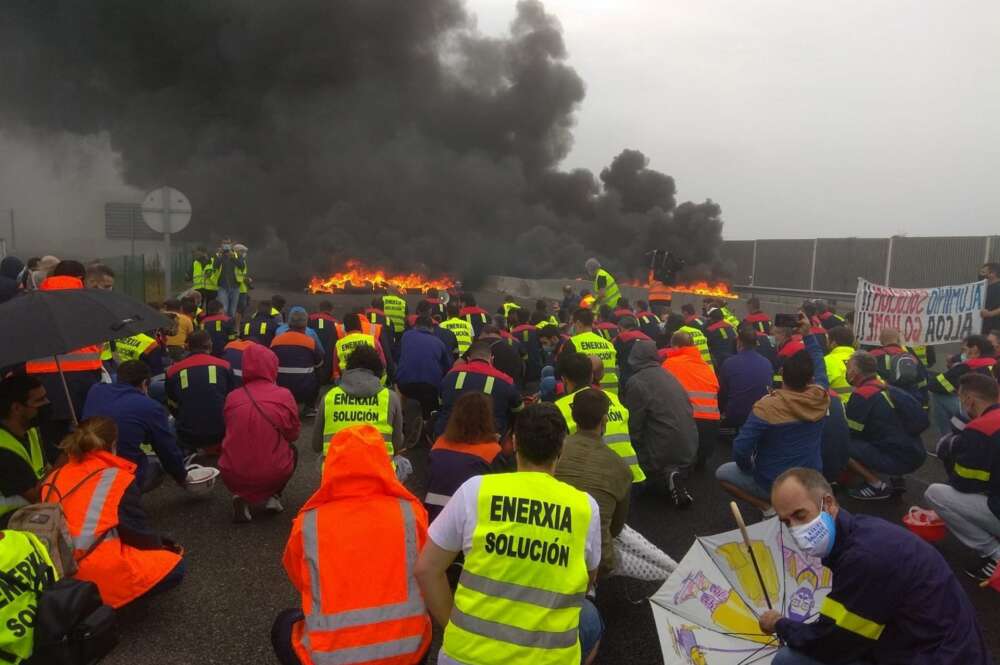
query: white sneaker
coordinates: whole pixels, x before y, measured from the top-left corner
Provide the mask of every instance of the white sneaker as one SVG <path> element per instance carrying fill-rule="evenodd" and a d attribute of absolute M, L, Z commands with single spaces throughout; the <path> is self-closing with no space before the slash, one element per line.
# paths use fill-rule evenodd
<path fill-rule="evenodd" d="M 270 496 L 267 500 L 264 506 L 264 509 L 270 512 L 279 513 L 283 512 L 284 508 L 282 504 L 277 496 Z"/>

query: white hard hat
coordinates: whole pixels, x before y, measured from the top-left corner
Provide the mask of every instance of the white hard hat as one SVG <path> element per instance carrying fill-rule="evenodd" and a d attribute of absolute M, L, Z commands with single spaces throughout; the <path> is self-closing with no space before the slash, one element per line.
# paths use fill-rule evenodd
<path fill-rule="evenodd" d="M 194 494 L 209 494 L 213 488 L 217 478 L 220 474 L 220 470 L 213 467 L 206 467 L 196 464 L 187 465 L 187 472 L 185 488 Z"/>
<path fill-rule="evenodd" d="M 248 251 L 247 245 L 239 244 L 240 243 L 233 245 L 233 250 L 237 251 L 238 252 L 243 252 Z"/>

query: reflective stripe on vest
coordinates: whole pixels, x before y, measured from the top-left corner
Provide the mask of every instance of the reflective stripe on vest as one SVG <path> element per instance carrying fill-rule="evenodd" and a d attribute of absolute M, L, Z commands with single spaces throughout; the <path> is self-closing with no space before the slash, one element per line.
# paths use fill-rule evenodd
<path fill-rule="evenodd" d="M 323 434 L 323 455 L 327 454 L 331 438 L 341 430 L 351 426 L 365 424 L 374 426 L 381 434 L 386 445 L 387 452 L 390 458 L 394 455 L 393 439 L 393 428 L 389 419 L 389 408 L 390 398 L 388 388 L 383 388 L 375 395 L 364 397 L 351 396 L 339 386 L 331 389 L 324 398 L 324 406 L 325 418 Z"/>
<path fill-rule="evenodd" d="M 338 361 L 338 368 L 341 373 L 346 372 L 347 359 L 351 352 L 359 346 L 366 345 L 376 349 L 375 337 L 359 332 L 352 332 L 347 334 L 337 341 L 335 345 Z"/>
<path fill-rule="evenodd" d="M 838 627 L 870 640 L 878 640 L 886 627 L 882 624 L 872 621 L 850 611 L 841 603 L 827 596 L 819 609 L 820 614 L 829 618 L 835 622 Z"/>
<path fill-rule="evenodd" d="M 75 549 L 85 551 L 90 549 L 97 541 L 101 535 L 97 530 L 107 497 L 119 472 L 118 468 L 111 467 L 103 470 L 97 477 L 97 481 L 86 510 L 82 526 L 79 534 L 74 536 L 74 543 Z M 107 537 L 117 537 L 116 529 L 110 529 Z"/>
<path fill-rule="evenodd" d="M 278 374 L 297 375 L 306 375 L 315 373 L 315 368 L 311 367 L 278 367 Z"/>
<path fill-rule="evenodd" d="M 613 309 L 616 307 L 621 297 L 620 289 L 616 282 L 615 278 L 607 271 L 603 268 L 599 268 L 595 275 L 594 287 L 593 291 L 595 295 L 600 291 L 597 285 L 597 280 L 601 277 L 606 278 L 606 285 L 604 289 L 604 296 L 597 304 L 598 306 L 607 305 Z"/>
<path fill-rule="evenodd" d="M 978 480 L 984 482 L 989 482 L 991 479 L 991 472 L 988 470 L 984 470 L 967 467 L 956 463 L 952 466 L 954 471 L 960 477 L 972 480 Z"/>
<path fill-rule="evenodd" d="M 588 331 L 573 336 L 571 340 L 577 351 L 588 356 L 596 356 L 602 360 L 604 367 L 604 374 L 600 383 L 601 390 L 617 394 L 619 386 L 618 376 L 617 353 L 612 343 L 595 333 Z"/>
<path fill-rule="evenodd" d="M 310 573 L 311 611 L 304 619 L 308 631 L 330 631 L 422 616 L 426 610 L 414 573 L 418 555 L 416 522 L 411 503 L 403 498 L 398 500 L 403 519 L 405 550 L 405 577 L 407 581 L 407 597 L 402 602 L 327 614 L 322 612 L 322 592 L 319 544 L 318 515 L 315 508 L 303 514 L 302 533 L 304 554 Z M 377 654 L 393 648 L 392 644 L 406 641 L 411 638 L 319 653 L 305 635 L 302 642 L 316 663 L 348 663 L 365 662 L 383 657 Z M 419 647 L 422 636 L 418 635 L 412 648 L 413 652 Z"/>
<path fill-rule="evenodd" d="M 446 655 L 462 663 L 530 663 L 534 665 L 551 665 L 580 662 L 579 615 L 589 581 L 585 555 L 586 533 L 592 516 L 588 495 L 545 474 L 520 472 L 482 477 L 477 502 L 477 523 L 455 595 L 453 611 L 444 633 L 442 649 Z"/>
<path fill-rule="evenodd" d="M 486 376 L 482 391 L 484 394 L 491 395 L 495 384 L 495 377 L 491 376 Z M 463 371 L 458 373 L 455 385 L 455 391 L 462 391 L 468 373 Z"/>
<path fill-rule="evenodd" d="M 718 402 L 717 393 L 702 391 L 688 391 L 687 393 L 692 406 L 694 417 L 709 420 L 719 420 L 721 416 L 718 406 Z"/>
<path fill-rule="evenodd" d="M 98 344 L 78 349 L 66 354 L 58 354 L 58 364 L 54 358 L 45 358 L 32 360 L 26 363 L 26 373 L 31 374 L 58 373 L 60 366 L 63 372 L 74 372 L 100 370 L 102 366 L 101 357 L 101 348 Z"/>
<path fill-rule="evenodd" d="M 628 411 L 614 394 L 606 393 L 610 401 L 608 416 L 608 420 L 603 437 L 604 443 L 621 458 L 628 465 L 632 475 L 634 483 L 641 482 L 647 478 L 638 462 L 636 451 L 632 444 L 628 429 L 629 419 Z M 572 416 L 572 403 L 573 397 L 580 389 L 557 400 L 555 404 L 562 414 L 566 422 L 569 434 L 575 434 L 578 428 Z"/>
<path fill-rule="evenodd" d="M 33 428 L 27 431 L 28 442 L 27 447 L 5 429 L 0 428 L 0 449 L 5 449 L 19 456 L 32 470 L 36 478 L 40 480 L 44 475 L 45 463 L 41 443 L 37 429 Z M 4 515 L 30 503 L 20 495 L 0 497 L 0 515 Z"/>
<path fill-rule="evenodd" d="M 454 334 L 458 343 L 458 350 L 460 355 L 465 353 L 471 344 L 474 337 L 474 332 L 471 324 L 463 318 L 450 318 L 440 324 L 440 327 L 447 329 Z"/>

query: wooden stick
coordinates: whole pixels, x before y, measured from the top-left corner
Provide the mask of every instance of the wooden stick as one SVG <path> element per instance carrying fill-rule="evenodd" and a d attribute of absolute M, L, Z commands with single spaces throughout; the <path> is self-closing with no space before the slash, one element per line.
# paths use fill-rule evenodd
<path fill-rule="evenodd" d="M 740 509 L 734 500 L 730 504 L 731 511 L 741 533 L 746 546 L 767 605 L 768 609 L 773 609 L 756 557 L 754 553 L 749 535 L 743 518 Z"/>

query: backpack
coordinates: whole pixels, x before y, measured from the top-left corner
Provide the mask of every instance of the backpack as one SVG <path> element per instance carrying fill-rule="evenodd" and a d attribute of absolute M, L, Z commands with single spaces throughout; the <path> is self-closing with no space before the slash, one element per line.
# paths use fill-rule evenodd
<path fill-rule="evenodd" d="M 896 414 L 905 432 L 912 436 L 919 436 L 931 426 L 927 413 L 915 397 L 905 390 L 889 384 L 886 388 L 890 397 Z"/>
<path fill-rule="evenodd" d="M 918 359 L 912 354 L 904 352 L 896 355 L 888 355 L 889 360 L 887 382 L 891 385 L 906 388 L 912 388 L 917 386 L 920 380 L 922 372 L 922 368 Z"/>
<path fill-rule="evenodd" d="M 77 571 L 78 566 L 73 554 L 75 547 L 74 541 L 70 533 L 60 502 L 74 492 L 88 480 L 103 469 L 91 473 L 72 488 L 55 503 L 49 502 L 52 491 L 58 491 L 53 483 L 63 467 L 59 468 L 53 475 L 51 480 L 43 483 L 43 487 L 47 486 L 49 490 L 44 497 L 43 502 L 22 507 L 13 513 L 8 523 L 7 529 L 29 532 L 35 535 L 47 549 L 59 578 L 70 577 Z M 103 539 L 99 539 L 89 550 L 88 554 Z"/>
<path fill-rule="evenodd" d="M 113 608 L 104 604 L 96 585 L 92 582 L 66 578 L 54 581 L 54 570 L 43 563 L 44 570 L 39 570 L 32 587 L 28 587 L 21 579 L 0 570 L 0 577 L 9 587 L 25 592 L 33 592 L 36 596 L 32 623 L 34 630 L 32 656 L 25 661 L 25 665 L 95 665 L 118 644 L 117 620 Z"/>

